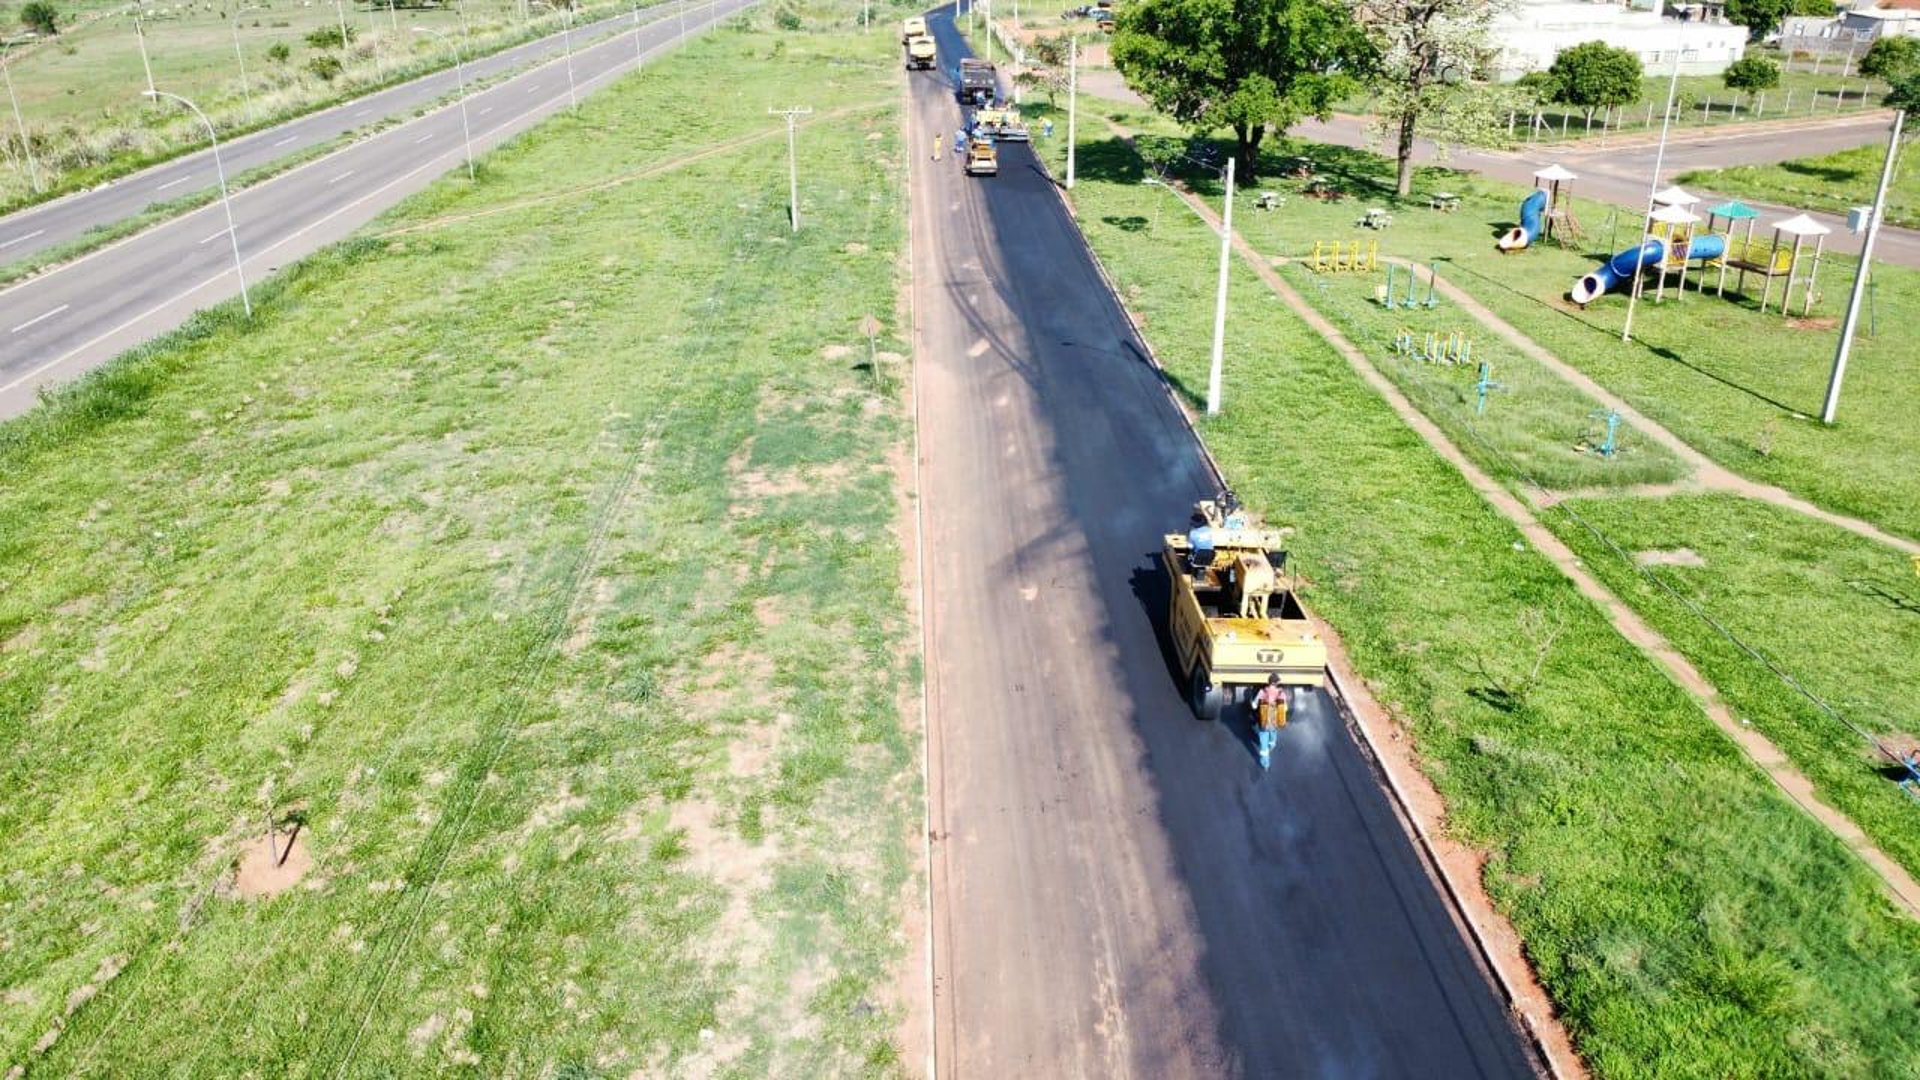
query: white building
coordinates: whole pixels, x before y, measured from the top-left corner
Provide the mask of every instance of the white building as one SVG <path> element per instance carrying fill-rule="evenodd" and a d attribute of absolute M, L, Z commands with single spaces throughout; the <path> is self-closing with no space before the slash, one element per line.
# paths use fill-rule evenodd
<path fill-rule="evenodd" d="M 1581 2 L 1577 0 L 1521 0 L 1493 23 L 1493 36 L 1501 51 L 1496 65 L 1499 79 L 1512 80 L 1532 71 L 1546 71 L 1561 50 L 1596 39 L 1638 54 L 1648 74 L 1668 71 L 1678 48 L 1682 74 L 1718 74 L 1745 53 L 1747 28 L 1718 21 L 1694 21 L 1665 18 L 1655 10 L 1635 8 L 1619 2 Z"/>
<path fill-rule="evenodd" d="M 1875 6 L 1855 9 L 1844 13 L 1839 21 L 1843 29 L 1854 31 L 1859 36 L 1870 40 L 1888 36 L 1905 36 L 1920 37 L 1920 0 L 1883 0 Z"/>

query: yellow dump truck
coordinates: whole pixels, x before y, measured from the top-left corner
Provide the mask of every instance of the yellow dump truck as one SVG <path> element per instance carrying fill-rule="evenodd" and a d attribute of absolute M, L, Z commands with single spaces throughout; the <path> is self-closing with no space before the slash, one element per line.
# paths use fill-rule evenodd
<path fill-rule="evenodd" d="M 907 69 L 929 70 L 934 66 L 937 54 L 936 44 L 932 37 L 924 34 L 907 39 L 904 45 L 905 55 L 905 65 Z"/>
<path fill-rule="evenodd" d="M 1263 685 L 1275 673 L 1286 687 L 1317 687 L 1324 684 L 1327 652 L 1295 594 L 1296 578 L 1287 568 L 1285 541 L 1293 530 L 1265 528 L 1254 522 L 1224 492 L 1222 498 L 1197 503 L 1194 531 L 1164 535 L 1162 558 L 1170 583 L 1167 629 L 1177 668 L 1186 679 L 1190 705 L 1200 719 L 1216 720 L 1225 708 Z"/>
<path fill-rule="evenodd" d="M 901 40 L 903 45 L 916 37 L 924 37 L 929 35 L 925 18 L 921 16 L 914 16 L 903 19 Z"/>

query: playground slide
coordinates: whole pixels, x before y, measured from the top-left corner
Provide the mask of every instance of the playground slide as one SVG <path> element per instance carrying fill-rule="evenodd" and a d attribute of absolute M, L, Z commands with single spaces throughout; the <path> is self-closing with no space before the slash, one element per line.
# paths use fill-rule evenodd
<path fill-rule="evenodd" d="M 1599 267 L 1579 279 L 1568 293 L 1576 304 L 1585 305 L 1632 279 L 1635 274 L 1658 265 L 1664 259 L 1664 241 L 1649 238 L 1636 248 L 1621 251 Z M 1717 259 L 1725 253 L 1725 238 L 1717 234 L 1701 233 L 1692 238 L 1687 251 L 1688 260 Z"/>
<path fill-rule="evenodd" d="M 1516 251 L 1528 247 L 1539 235 L 1548 198 L 1547 191 L 1536 189 L 1522 203 L 1520 209 L 1520 223 L 1498 239 L 1497 245 L 1500 251 Z"/>

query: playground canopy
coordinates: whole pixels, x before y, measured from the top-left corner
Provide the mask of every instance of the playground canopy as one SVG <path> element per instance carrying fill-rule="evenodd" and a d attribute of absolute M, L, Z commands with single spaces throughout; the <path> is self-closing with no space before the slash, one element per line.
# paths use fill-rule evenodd
<path fill-rule="evenodd" d="M 1700 221 L 1699 216 L 1677 204 L 1666 204 L 1657 209 L 1651 216 L 1652 221 L 1670 225 L 1692 224 Z"/>
<path fill-rule="evenodd" d="M 1757 219 L 1760 215 L 1759 211 L 1738 200 L 1732 200 L 1708 209 L 1709 216 L 1729 219 L 1729 221 Z"/>
<path fill-rule="evenodd" d="M 1774 229 L 1784 235 L 1799 237 L 1815 237 L 1829 234 L 1831 229 L 1803 213 L 1774 224 Z"/>
<path fill-rule="evenodd" d="M 1690 206 L 1701 201 L 1699 197 L 1695 196 L 1676 185 L 1655 193 L 1652 200 L 1656 205 L 1667 206 Z"/>
<path fill-rule="evenodd" d="M 1554 163 L 1533 173 L 1533 178 L 1537 181 L 1557 182 L 1575 180 L 1578 176 L 1557 163 Z"/>

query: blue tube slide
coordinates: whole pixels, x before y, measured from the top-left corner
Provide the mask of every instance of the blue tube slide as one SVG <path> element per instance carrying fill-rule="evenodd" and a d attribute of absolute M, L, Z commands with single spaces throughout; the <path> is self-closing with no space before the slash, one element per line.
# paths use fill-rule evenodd
<path fill-rule="evenodd" d="M 1520 204 L 1520 223 L 1498 239 L 1497 245 L 1500 251 L 1514 251 L 1524 249 L 1536 240 L 1540 233 L 1548 198 L 1546 191 L 1537 188 Z"/>
<path fill-rule="evenodd" d="M 1632 279 L 1635 274 L 1658 265 L 1665 254 L 1662 240 L 1649 238 L 1637 247 L 1619 252 L 1606 263 L 1580 278 L 1568 293 L 1574 302 L 1583 306 Z M 1710 260 L 1722 257 L 1726 250 L 1726 237 L 1711 232 L 1694 235 L 1687 244 L 1685 255 L 1688 260 Z"/>

